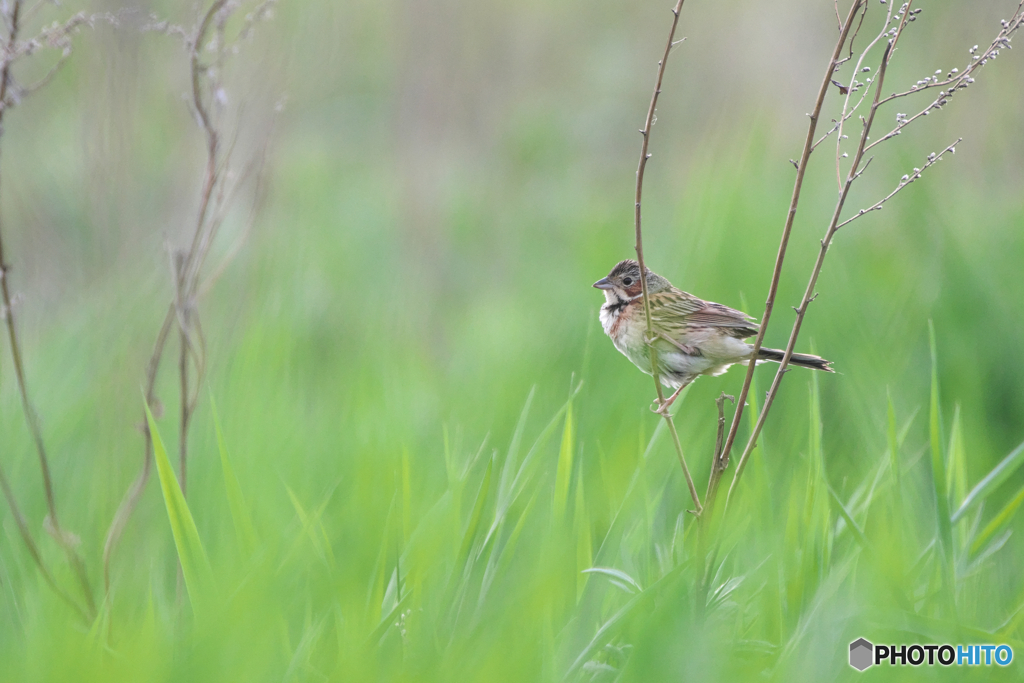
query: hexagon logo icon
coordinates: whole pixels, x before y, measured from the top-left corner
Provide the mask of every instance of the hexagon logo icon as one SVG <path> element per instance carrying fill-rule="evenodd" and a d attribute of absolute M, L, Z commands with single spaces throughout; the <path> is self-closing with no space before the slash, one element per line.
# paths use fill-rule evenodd
<path fill-rule="evenodd" d="M 873 644 L 863 638 L 859 638 L 849 644 L 849 665 L 862 672 L 873 664 Z"/>

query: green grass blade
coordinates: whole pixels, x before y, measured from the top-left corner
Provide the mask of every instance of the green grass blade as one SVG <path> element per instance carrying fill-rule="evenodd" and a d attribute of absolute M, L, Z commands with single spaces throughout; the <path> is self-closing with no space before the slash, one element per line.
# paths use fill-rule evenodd
<path fill-rule="evenodd" d="M 831 564 L 832 541 L 832 521 L 829 511 L 828 493 L 822 489 L 829 486 L 822 445 L 823 429 L 820 390 L 818 380 L 818 373 L 811 373 L 810 382 L 810 400 L 809 415 L 810 419 L 809 438 L 810 480 L 807 487 L 809 504 L 806 522 L 812 526 L 812 538 L 821 545 L 818 549 L 819 567 L 827 567 Z"/>
<path fill-rule="evenodd" d="M 100 648 L 106 645 L 105 641 L 110 628 L 110 604 L 109 600 L 104 600 L 100 606 L 95 618 L 90 626 L 87 636 L 87 640 L 92 647 Z"/>
<path fill-rule="evenodd" d="M 530 390 L 515 427 L 503 465 L 499 482 L 499 499 L 503 501 L 510 491 L 513 473 L 517 462 L 523 435 L 530 410 L 536 391 L 536 385 Z"/>
<path fill-rule="evenodd" d="M 408 448 L 403 448 L 401 462 L 402 512 L 402 537 L 403 545 L 408 543 L 413 529 L 412 520 L 411 468 Z"/>
<path fill-rule="evenodd" d="M 1012 615 L 1003 626 L 999 628 L 996 634 L 1001 641 L 1005 642 L 1012 635 L 1016 633 L 1024 624 L 1024 591 L 1018 599 L 1018 607 L 1013 611 Z"/>
<path fill-rule="evenodd" d="M 450 488 L 455 486 L 458 477 L 457 476 L 451 444 L 448 425 L 444 424 L 442 428 L 444 449 L 444 458 L 445 466 L 448 482 Z"/>
<path fill-rule="evenodd" d="M 509 506 L 514 498 L 513 492 L 514 484 L 513 474 L 521 445 L 523 435 L 536 389 L 534 385 L 529 393 L 516 425 L 506 456 L 502 465 L 498 483 L 495 514 L 483 543 L 488 543 L 499 528 L 503 522 Z"/>
<path fill-rule="evenodd" d="M 943 480 L 945 483 L 946 463 L 946 456 L 945 447 L 942 437 L 944 430 L 939 391 L 937 352 L 933 322 L 929 321 L 929 335 L 931 366 L 931 387 L 929 421 L 929 433 L 930 447 L 933 454 L 938 453 L 942 459 Z M 946 490 L 944 485 L 942 491 Z"/>
<path fill-rule="evenodd" d="M 152 437 L 154 457 L 169 521 L 188 594 L 195 614 L 199 616 L 205 610 L 214 594 L 214 583 L 212 570 L 193 518 L 170 463 L 165 447 L 149 407 L 145 405 L 148 426 Z"/>
<path fill-rule="evenodd" d="M 889 473 L 892 490 L 892 495 L 890 499 L 890 508 L 891 522 L 888 526 L 890 533 L 889 540 L 898 548 L 903 548 L 906 521 L 904 513 L 903 487 L 900 456 L 900 449 L 902 442 L 899 434 L 895 407 L 888 386 L 887 388 L 887 436 Z M 893 561 L 891 566 L 894 576 L 899 577 L 903 576 L 906 564 L 901 553 L 892 554 Z"/>
<path fill-rule="evenodd" d="M 639 582 L 627 573 L 619 569 L 608 567 L 591 567 L 582 571 L 581 574 L 599 574 L 616 580 L 621 584 L 625 586 L 624 590 L 631 594 L 638 594 L 643 592 L 643 589 Z"/>
<path fill-rule="evenodd" d="M 948 450 L 947 487 L 947 499 L 954 507 L 957 501 L 963 501 L 967 492 L 966 458 L 963 437 L 960 407 L 958 403 L 955 407 Z M 962 525 L 953 529 L 955 545 L 956 548 L 962 550 L 967 546 L 970 531 Z"/>
<path fill-rule="evenodd" d="M 364 647 L 369 648 L 377 646 L 384 635 L 394 624 L 398 616 L 400 611 L 405 605 L 411 594 L 407 591 L 390 611 L 381 617 L 377 626 L 370 634 L 364 643 Z"/>
<path fill-rule="evenodd" d="M 251 556 L 258 544 L 257 536 L 238 480 L 230 460 L 223 436 L 221 424 L 215 402 L 211 394 L 210 402 L 224 481 L 226 496 L 238 543 L 244 557 Z"/>
<path fill-rule="evenodd" d="M 307 537 L 322 561 L 333 566 L 333 553 L 328 535 L 321 521 L 323 514 L 331 500 L 335 491 L 339 485 L 339 481 L 335 481 L 325 494 L 323 500 L 318 507 L 309 512 L 305 510 L 298 498 L 286 484 L 285 488 L 301 525 L 300 532 L 295 536 L 291 547 L 279 566 L 283 567 L 300 548 Z"/>
<path fill-rule="evenodd" d="M 598 648 L 613 640 L 626 617 L 639 606 L 657 598 L 662 588 L 670 584 L 689 564 L 684 562 L 653 583 L 646 589 L 633 596 L 625 605 L 603 623 L 589 642 L 579 653 L 563 676 L 563 680 L 571 680 Z M 605 574 L 618 571 L 606 568 L 593 568 Z"/>
<path fill-rule="evenodd" d="M 819 388 L 817 380 L 817 373 L 811 373 L 810 381 L 809 404 L 809 453 L 810 475 L 815 478 L 822 476 L 822 425 Z"/>
<path fill-rule="evenodd" d="M 947 483 L 949 499 L 954 502 L 958 500 L 963 500 L 967 492 L 966 455 L 965 450 L 960 405 L 956 404 L 954 411 L 954 416 L 948 450 L 948 463 L 949 479 Z"/>
<path fill-rule="evenodd" d="M 1008 502 L 1003 508 L 985 527 L 982 531 L 978 533 L 971 543 L 970 550 L 971 555 L 977 554 L 990 539 L 1008 525 L 1018 509 L 1024 501 L 1024 487 L 1022 487 L 1013 499 Z"/>
<path fill-rule="evenodd" d="M 478 529 L 490 488 L 490 483 L 495 457 L 492 457 L 489 461 L 475 501 L 473 509 L 465 531 L 459 553 L 459 564 L 463 564 L 467 559 Z"/>
<path fill-rule="evenodd" d="M 831 486 L 826 484 L 827 490 L 838 512 L 845 522 L 859 544 L 866 550 L 871 550 L 871 545 L 863 532 L 853 518 L 850 512 Z"/>
<path fill-rule="evenodd" d="M 637 461 L 636 467 L 627 486 L 624 494 L 611 518 L 608 528 L 594 557 L 595 563 L 601 564 L 611 555 L 613 545 L 621 532 L 621 528 L 624 523 L 623 512 L 630 501 L 644 470 L 644 466 L 653 450 L 661 435 L 666 430 L 664 421 L 659 419 L 645 449 L 641 441 L 641 454 Z M 677 407 L 689 390 L 688 386 L 676 401 Z"/>
<path fill-rule="evenodd" d="M 887 387 L 887 440 L 890 469 L 893 484 L 897 499 L 898 500 L 901 494 L 901 477 L 899 457 L 899 450 L 900 442 L 898 437 L 896 413 L 891 394 Z"/>
<path fill-rule="evenodd" d="M 509 566 L 514 556 L 518 541 L 527 522 L 534 508 L 535 503 L 538 498 L 538 492 L 535 491 L 524 507 L 523 511 L 512 530 L 499 555 L 494 573 L 494 575 L 499 575 Z"/>
<path fill-rule="evenodd" d="M 499 505 L 496 514 L 496 519 L 506 513 L 509 506 L 515 501 L 525 488 L 527 480 L 531 477 L 535 459 L 537 454 L 544 446 L 550 436 L 554 433 L 563 414 L 568 412 L 573 400 L 582 387 L 582 383 L 578 383 L 571 392 L 568 401 L 562 405 L 536 439 L 520 465 L 512 481 L 509 493 L 504 500 L 499 500 Z"/>
<path fill-rule="evenodd" d="M 756 512 L 755 517 L 764 525 L 770 525 L 773 495 L 768 468 L 769 454 L 767 442 L 768 438 L 763 431 L 759 437 L 754 449 L 751 453 L 749 471 L 744 486 L 759 494 L 744 497 L 750 504 L 759 506 L 753 508 Z M 759 392 L 755 373 L 748 395 L 746 413 L 750 434 L 755 431 L 760 411 L 758 400 Z"/>
<path fill-rule="evenodd" d="M 938 531 L 942 561 L 941 571 L 945 594 L 955 609 L 954 596 L 955 584 L 954 580 L 952 530 L 948 498 L 946 462 L 943 451 L 939 386 L 934 325 L 929 321 L 929 332 L 931 356 L 931 385 L 929 429 L 930 439 L 931 462 Z"/>
<path fill-rule="evenodd" d="M 287 681 L 300 679 L 300 672 L 307 671 L 312 667 L 311 662 L 312 656 L 318 642 L 323 634 L 327 620 L 326 616 L 315 623 L 306 626 L 286 669 L 282 680 Z"/>
<path fill-rule="evenodd" d="M 582 568 L 591 567 L 593 562 L 593 550 L 589 517 L 587 512 L 582 472 L 582 459 L 577 467 L 575 498 L 574 523 L 576 535 L 577 596 L 577 603 L 581 598 L 589 577 L 582 572 Z"/>
<path fill-rule="evenodd" d="M 574 448 L 573 402 L 571 395 L 567 405 L 561 445 L 560 447 L 556 472 L 553 511 L 556 524 L 560 524 L 564 521 L 573 466 Z"/>
<path fill-rule="evenodd" d="M 954 524 L 961 520 L 970 509 L 985 499 L 1012 475 L 1024 461 L 1024 443 L 1022 443 L 1009 454 L 978 483 L 969 493 L 960 507 L 953 515 L 951 520 Z"/>
<path fill-rule="evenodd" d="M 288 495 L 302 527 L 301 532 L 296 538 L 292 548 L 286 557 L 286 561 L 298 548 L 304 536 L 308 538 L 314 550 L 318 556 L 327 566 L 332 568 L 335 566 L 333 552 L 327 535 L 321 520 L 324 511 L 332 496 L 335 487 L 332 487 L 319 507 L 311 513 L 307 512 L 292 489 L 285 485 Z"/>
<path fill-rule="evenodd" d="M 397 492 L 391 501 L 381 537 L 381 542 L 377 558 L 373 569 L 368 587 L 366 605 L 368 622 L 372 625 L 379 625 L 383 611 L 383 605 L 386 589 L 389 564 L 388 559 L 390 548 L 391 531 L 395 515 Z"/>

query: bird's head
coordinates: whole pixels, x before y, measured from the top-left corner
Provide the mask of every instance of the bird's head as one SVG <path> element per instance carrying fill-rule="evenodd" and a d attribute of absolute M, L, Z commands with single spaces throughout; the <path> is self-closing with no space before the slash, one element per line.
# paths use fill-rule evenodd
<path fill-rule="evenodd" d="M 609 303 L 628 300 L 638 297 L 642 294 L 642 286 L 640 280 L 640 267 L 637 261 L 630 259 L 619 262 L 606 277 L 594 283 L 593 287 L 604 290 L 606 298 Z M 648 291 L 653 294 L 670 288 L 671 284 L 666 279 L 647 269 L 647 283 Z"/>

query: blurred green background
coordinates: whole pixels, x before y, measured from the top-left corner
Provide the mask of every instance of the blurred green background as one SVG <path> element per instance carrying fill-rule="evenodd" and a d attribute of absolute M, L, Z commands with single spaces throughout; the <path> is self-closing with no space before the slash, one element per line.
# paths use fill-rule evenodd
<path fill-rule="evenodd" d="M 243 235 L 254 188 L 244 185 L 214 246 L 210 266 L 243 246 L 200 305 L 209 370 L 192 429 L 188 502 L 213 568 L 218 607 L 195 619 L 180 581 L 167 513 L 155 475 L 114 556 L 110 599 L 93 624 L 81 624 L 40 578 L 6 505 L 0 512 L 0 680 L 788 680 L 907 676 L 900 668 L 858 674 L 846 664 L 848 642 L 862 635 L 875 642 L 1024 643 L 1018 610 L 1024 599 L 1016 510 L 1024 477 L 1014 472 L 952 529 L 953 555 L 942 553 L 932 452 L 945 471 L 951 508 L 1023 440 L 1024 238 L 1024 64 L 1013 50 L 986 66 L 970 89 L 884 146 L 850 197 L 849 211 L 872 204 L 930 154 L 963 137 L 955 152 L 879 211 L 840 231 L 828 258 L 798 346 L 834 360 L 837 375 L 788 374 L 712 563 L 710 597 L 697 590 L 703 574 L 689 499 L 670 442 L 651 413 L 652 383 L 613 348 L 596 319 L 602 297 L 589 285 L 633 252 L 633 186 L 643 121 L 668 27 L 670 3 L 345 0 L 280 4 L 227 66 L 225 96 L 239 170 L 266 146 L 266 192 L 250 236 Z M 113 513 L 141 464 L 140 389 L 154 339 L 173 292 L 167 249 L 186 247 L 196 218 L 204 144 L 187 103 L 188 61 L 179 38 L 134 30 L 127 20 L 81 31 L 70 60 L 51 85 L 5 113 L 0 213 L 28 379 L 47 443 L 62 524 L 79 535 L 94 589 L 102 599 L 102 544 Z M 643 198 L 647 263 L 683 290 L 761 315 L 807 121 L 837 30 L 831 1 L 686 3 L 657 113 Z M 929 2 L 903 39 L 886 81 L 895 90 L 969 62 L 968 48 L 989 43 L 1015 6 L 1001 2 Z M 812 158 L 767 344 L 782 348 L 835 200 L 834 145 L 824 144 Z M 70 593 L 77 589 L 62 552 L 43 531 L 45 500 L 5 341 L 0 356 L 0 458 L 49 565 Z M 696 382 L 680 404 L 676 424 L 701 493 L 708 475 L 719 391 L 739 392 L 742 370 Z M 225 487 L 211 398 L 257 541 L 240 544 Z M 158 383 L 163 440 L 176 453 L 176 348 L 170 345 Z M 1007 668 L 915 668 L 917 678 L 1020 679 L 1017 661 Z M 147 10 L 192 29 L 199 10 L 190 3 L 156 2 Z M 936 329 L 938 400 L 933 407 L 928 322 Z M 879 134 L 913 106 L 903 99 L 880 112 Z M 46 52 L 14 69 L 25 80 L 53 62 Z M 876 29 L 885 6 L 871 2 L 859 45 Z M 43 6 L 35 28 L 80 8 Z M 839 109 L 832 90 L 819 133 Z M 988 528 L 999 549 L 971 545 Z M 758 370 L 759 403 L 773 375 Z M 97 2 L 84 11 L 116 11 L 122 4 Z"/>

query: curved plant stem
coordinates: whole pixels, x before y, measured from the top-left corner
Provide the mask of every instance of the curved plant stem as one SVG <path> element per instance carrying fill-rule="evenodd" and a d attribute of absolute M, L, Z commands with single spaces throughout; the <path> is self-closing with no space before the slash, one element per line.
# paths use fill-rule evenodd
<path fill-rule="evenodd" d="M 0 466 L 0 489 L 4 493 L 19 532 L 33 560 L 39 569 L 44 579 L 54 592 L 75 611 L 87 626 L 93 618 L 75 600 L 58 585 L 49 570 L 44 563 L 40 552 L 29 530 L 27 522 L 16 502 L 14 495 L 2 466 Z"/>
<path fill-rule="evenodd" d="M 36 448 L 41 471 L 48 515 L 46 527 L 64 551 L 82 589 L 86 602 L 86 611 L 90 618 L 95 612 L 95 603 L 84 562 L 76 547 L 77 540 L 61 528 L 57 511 L 49 464 L 38 416 L 31 402 L 26 380 L 20 343 L 17 335 L 8 275 L 9 269 L 5 256 L 1 229 L 0 232 L 0 304 L 7 329 L 13 365 L 24 414 Z M 0 132 L 2 132 L 3 118 L 7 108 L 8 91 L 11 85 L 10 68 L 20 26 L 20 0 L 15 0 L 8 12 L 9 36 L 2 50 L 3 65 L 0 71 Z M 50 584 L 60 592 L 39 559 L 38 551 L 32 542 L 29 548 Z M 13 512 L 17 512 L 14 497 L 4 479 L 4 488 Z M 31 538 L 25 528 L 21 534 L 28 544 Z"/>
<path fill-rule="evenodd" d="M 117 510 L 106 535 L 103 557 L 105 591 L 108 601 L 110 594 L 110 563 L 113 552 L 124 530 L 140 499 L 152 470 L 152 437 L 147 425 L 145 412 L 143 412 L 143 429 L 145 441 L 143 466 L 141 471 L 127 492 Z M 165 317 L 148 364 L 145 391 L 147 405 L 153 406 L 155 401 L 155 382 L 163 352 L 174 318 L 175 309 L 172 303 Z"/>
<path fill-rule="evenodd" d="M 673 40 L 684 0 L 678 0 L 672 11 L 673 19 L 663 56 L 659 64 L 656 82 L 645 121 L 644 128 L 640 131 L 643 137 L 640 158 L 636 176 L 635 205 L 635 248 L 641 274 L 641 281 L 646 327 L 646 340 L 649 350 L 652 374 L 657 394 L 659 406 L 663 406 L 665 402 L 658 369 L 657 350 L 653 344 L 655 337 L 653 332 L 647 284 L 647 271 L 644 258 L 641 224 L 641 200 L 644 175 L 647 161 L 651 156 L 648 151 L 650 137 L 658 98 L 661 92 L 661 86 L 668 58 L 673 46 Z M 671 417 L 667 410 L 658 411 L 666 421 L 695 507 L 695 514 L 700 515 L 703 509 L 684 456 L 677 432 Z"/>

